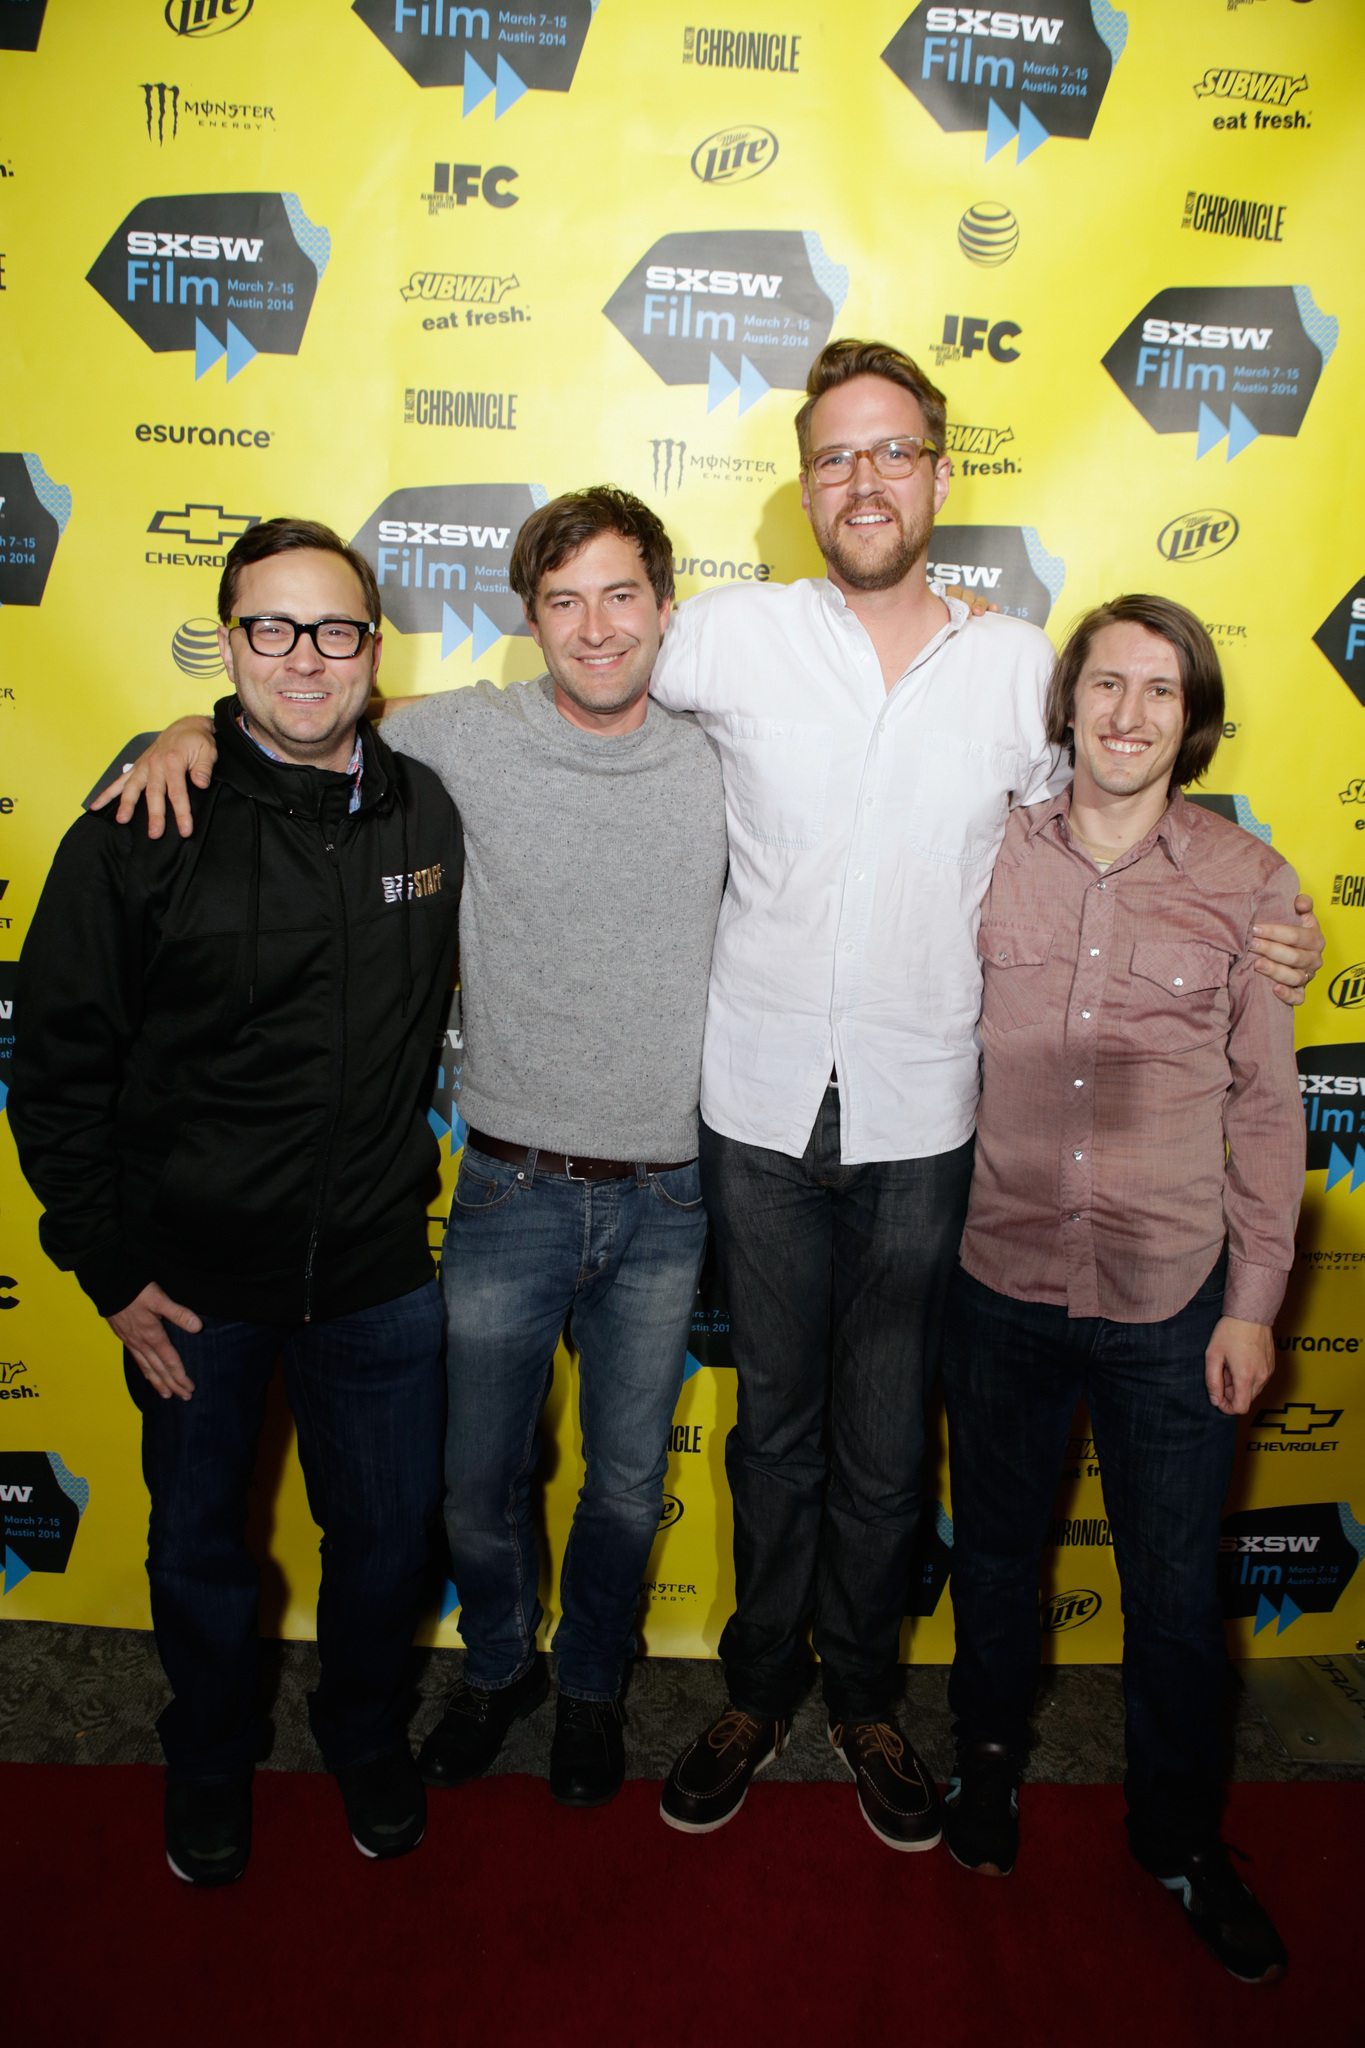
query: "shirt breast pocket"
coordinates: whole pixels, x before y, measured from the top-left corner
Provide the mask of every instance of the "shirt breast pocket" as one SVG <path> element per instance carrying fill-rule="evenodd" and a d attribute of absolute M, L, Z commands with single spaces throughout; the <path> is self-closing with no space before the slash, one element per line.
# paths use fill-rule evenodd
<path fill-rule="evenodd" d="M 1228 983 L 1233 956 L 1220 948 L 1189 941 L 1137 942 L 1132 949 L 1129 988 L 1123 1016 L 1136 1052 L 1182 1052 L 1227 1036 L 1229 1025 Z"/>
<path fill-rule="evenodd" d="M 978 952 L 984 967 L 982 1025 L 1006 1032 L 1046 1021 L 1049 1010 L 1045 970 L 1053 948 L 1054 930 L 1048 927 L 983 922 L 978 932 Z"/>
<path fill-rule="evenodd" d="M 1026 766 L 1021 755 L 974 742 L 949 732 L 904 730 L 898 743 L 909 751 L 911 766 L 903 825 L 904 841 L 912 851 L 930 860 L 966 867 L 995 858 L 1007 823 L 1010 792 L 1020 785 Z"/>
<path fill-rule="evenodd" d="M 820 724 L 732 717 L 728 720 L 725 777 L 727 799 L 739 827 L 753 840 L 769 846 L 797 850 L 815 848 L 822 836 L 833 734 L 830 727 Z"/>

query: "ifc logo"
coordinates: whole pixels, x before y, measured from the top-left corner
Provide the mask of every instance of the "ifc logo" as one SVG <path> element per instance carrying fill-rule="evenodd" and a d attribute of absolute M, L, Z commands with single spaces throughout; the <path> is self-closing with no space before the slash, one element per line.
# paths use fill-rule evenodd
<path fill-rule="evenodd" d="M 714 133 L 698 145 L 691 159 L 692 172 L 704 183 L 731 184 L 748 181 L 762 174 L 777 158 L 779 147 L 776 136 L 764 128 L 748 125 L 739 125 Z"/>
<path fill-rule="evenodd" d="M 1156 538 L 1158 550 L 1166 560 L 1175 563 L 1209 559 L 1223 552 L 1233 544 L 1240 530 L 1236 517 L 1228 511 L 1216 508 L 1205 508 L 1182 515 L 1168 523 Z"/>
<path fill-rule="evenodd" d="M 174 634 L 171 645 L 172 657 L 177 667 L 188 676 L 203 679 L 224 671 L 218 647 L 216 622 L 205 618 L 193 618 L 183 623 Z"/>
<path fill-rule="evenodd" d="M 991 201 L 973 204 L 963 216 L 958 227 L 959 247 L 969 260 L 981 267 L 996 267 L 1010 260 L 1019 245 L 1020 231 L 1017 219 L 1008 207 Z"/>
<path fill-rule="evenodd" d="M 1058 1633 L 1083 1625 L 1098 1613 L 1102 1605 L 1101 1595 L 1087 1589 L 1075 1589 L 1052 1596 L 1041 1605 L 1040 1624 L 1044 1632 Z"/>

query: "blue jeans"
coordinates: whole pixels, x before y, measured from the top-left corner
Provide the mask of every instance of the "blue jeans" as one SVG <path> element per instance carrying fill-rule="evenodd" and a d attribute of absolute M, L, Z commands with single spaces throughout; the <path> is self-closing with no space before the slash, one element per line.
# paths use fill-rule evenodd
<path fill-rule="evenodd" d="M 829 1089 L 801 1160 L 731 1139 L 701 1126 L 702 1179 L 731 1316 L 731 1346 L 738 1377 L 738 1419 L 726 1443 L 726 1468 L 733 1498 L 737 1608 L 719 1643 L 732 1703 L 759 1718 L 790 1717 L 809 1680 L 808 1627 L 820 1660 L 830 1721 L 887 1716 L 896 1697 L 900 1630 L 908 1603 L 911 1557 L 923 1493 L 925 1393 L 935 1369 L 944 1298 L 964 1223 L 974 1144 L 928 1158 L 850 1166 L 841 1164 L 838 1091 Z"/>
<path fill-rule="evenodd" d="M 1221 1510 L 1231 1475 L 1237 1424 L 1212 1406 L 1204 1384 L 1204 1355 L 1221 1310 L 1226 1261 L 1221 1258 L 1206 1282 L 1177 1315 L 1148 1325 L 1068 1317 L 1065 1307 L 1020 1301 L 987 1288 L 959 1269 L 950 1296 L 944 1363 L 954 1530 L 952 1580 L 957 1643 L 948 1696 L 963 1735 L 1010 1744 L 1022 1761 L 1039 1662 L 1039 1572 L 1042 1549 L 1077 1402 L 1086 1396 L 1123 1594 L 1128 1824 L 1134 1848 L 1147 1861 L 1179 1855 L 1216 1832 L 1221 1780 L 1220 1720 L 1227 1652 L 1216 1579 Z"/>
<path fill-rule="evenodd" d="M 554 1639 L 560 1691 L 582 1700 L 614 1700 L 634 1647 L 633 1621 L 660 1518 L 668 1434 L 683 1379 L 690 1315 L 707 1232 L 695 1162 L 658 1175 L 589 1183 L 506 1164 L 465 1147 L 441 1260 L 449 1323 L 446 1523 L 471 1683 L 492 1690 L 510 1685 L 531 1666 L 541 1614 L 532 1486 L 538 1455 L 538 1425 L 551 1382 L 555 1347 L 566 1328 L 579 1356 L 580 1421 L 586 1470 L 561 1570 L 562 1617 Z"/>
<path fill-rule="evenodd" d="M 189 1401 L 160 1398 L 125 1353 L 125 1377 L 143 1418 L 143 1471 L 151 1498 L 148 1569 L 155 1640 L 174 1698 L 157 1723 L 170 1773 L 184 1779 L 223 1780 L 248 1775 L 263 1752 L 265 1727 L 259 1714 L 256 1633 L 259 1569 L 245 1538 L 248 1495 L 273 1369 L 281 1354 L 311 1512 L 324 1533 L 317 1624 L 321 1679 L 309 1702 L 311 1724 L 329 1770 L 343 1770 L 389 1754 L 405 1740 L 401 1710 L 407 1657 L 428 1585 L 429 1525 L 440 1502 L 440 1445 L 444 1414 L 443 1305 L 435 1279 L 403 1297 L 343 1317 L 289 1328 L 207 1318 L 199 1335 L 168 1328 L 196 1390 Z"/>

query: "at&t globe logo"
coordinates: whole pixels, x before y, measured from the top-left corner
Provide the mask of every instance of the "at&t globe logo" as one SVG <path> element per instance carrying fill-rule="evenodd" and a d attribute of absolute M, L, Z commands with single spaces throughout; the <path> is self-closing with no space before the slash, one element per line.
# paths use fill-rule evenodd
<path fill-rule="evenodd" d="M 187 620 L 176 630 L 171 643 L 172 660 L 183 673 L 197 679 L 204 679 L 224 671 L 219 651 L 216 620 L 199 617 Z"/>
<path fill-rule="evenodd" d="M 996 267 L 1008 261 L 1018 248 L 1020 236 L 1018 220 L 1007 206 L 991 202 L 981 202 L 974 205 L 963 215 L 958 228 L 958 242 L 964 256 L 981 267 Z"/>

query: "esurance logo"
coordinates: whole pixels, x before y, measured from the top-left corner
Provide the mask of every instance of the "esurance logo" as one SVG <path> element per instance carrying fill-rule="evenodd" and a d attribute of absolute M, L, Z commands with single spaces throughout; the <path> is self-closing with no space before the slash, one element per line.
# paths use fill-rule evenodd
<path fill-rule="evenodd" d="M 1074 1589 L 1056 1594 L 1042 1603 L 1040 1611 L 1040 1627 L 1046 1633 L 1061 1633 L 1080 1626 L 1093 1619 L 1102 1607 L 1102 1597 L 1090 1589 Z"/>
<path fill-rule="evenodd" d="M 1209 559 L 1225 551 L 1238 537 L 1239 523 L 1232 513 L 1219 509 L 1205 509 L 1184 514 L 1169 522 L 1158 534 L 1156 543 L 1158 551 L 1167 561 L 1178 563 Z"/>
<path fill-rule="evenodd" d="M 1306 1130 L 1306 1171 L 1327 1170 L 1327 1190 L 1347 1181 L 1345 1192 L 1353 1194 L 1365 1186 L 1365 1068 L 1365 1045 L 1357 1042 L 1304 1047 L 1296 1053 Z"/>
<path fill-rule="evenodd" d="M 1361 577 L 1346 594 L 1323 622 L 1313 637 L 1314 642 L 1358 700 L 1365 706 L 1365 577 Z M 1365 802 L 1365 797 L 1342 792 L 1341 801 Z"/>
<path fill-rule="evenodd" d="M 36 453 L 0 453 L 0 605 L 36 606 L 41 603 L 59 540 L 71 516 L 72 500 L 70 489 L 52 482 Z"/>
<path fill-rule="evenodd" d="M 387 616 L 404 633 L 440 633 L 442 661 L 469 641 L 471 659 L 477 661 L 501 636 L 528 634 L 523 608 L 507 583 L 510 555 L 522 523 L 548 496 L 542 488 L 524 483 L 414 487 L 390 493 L 350 542 L 374 567 Z"/>
<path fill-rule="evenodd" d="M 753 179 L 769 168 L 777 160 L 779 145 L 776 136 L 764 128 L 740 126 L 717 131 L 698 144 L 691 158 L 691 171 L 701 181 L 708 184 L 735 184 Z"/>
<path fill-rule="evenodd" d="M 816 234 L 779 230 L 668 234 L 655 243 L 640 259 L 603 308 L 603 313 L 667 385 L 706 385 L 708 413 L 737 390 L 741 415 L 771 388 L 802 391 L 811 361 L 823 346 L 848 289 L 848 271 L 830 260 Z"/>
<path fill-rule="evenodd" d="M 330 235 L 307 219 L 295 194 L 217 193 L 146 199 L 124 219 L 87 274 L 87 281 L 155 353 L 194 351 L 196 381 L 224 356 L 229 382 L 260 353 L 298 355 L 319 280 L 330 257 Z"/>
<path fill-rule="evenodd" d="M 1331 1613 L 1352 1578 L 1365 1548 L 1365 1530 L 1345 1502 L 1304 1504 L 1251 1510 L 1229 1515 L 1222 1522 L 1219 1550 L 1219 1581 L 1224 1615 L 1239 1618 L 1255 1617 L 1255 1634 L 1274 1622 L 1279 1636 L 1304 1613 Z"/>
<path fill-rule="evenodd" d="M 1337 343 L 1338 322 L 1319 310 L 1306 286 L 1182 288 L 1163 291 L 1145 305 L 1102 358 L 1104 366 L 1126 398 L 1158 434 L 1197 433 L 1197 460 L 1226 439 L 1229 462 L 1262 434 L 1296 437 L 1324 365 Z"/>
<path fill-rule="evenodd" d="M 1064 585 L 1065 563 L 1045 550 L 1036 529 L 1025 527 L 945 525 L 935 527 L 930 546 L 929 579 L 947 586 L 958 585 L 995 603 L 1002 613 L 1026 619 L 1043 626 Z"/>
<path fill-rule="evenodd" d="M 3 1593 L 7 1594 L 32 1572 L 64 1573 L 90 1493 L 89 1482 L 70 1473 L 57 1453 L 11 1452 L 0 1456 L 0 1554 L 4 1561 Z"/>
<path fill-rule="evenodd" d="M 571 87 L 597 0 L 558 0 L 553 13 L 517 8 L 449 4 L 449 0 L 355 0 L 352 9 L 419 87 L 463 87 L 462 115 L 466 117 L 493 95 L 498 119 L 530 91 L 567 92 Z"/>
<path fill-rule="evenodd" d="M 1126 42 L 1127 17 L 1105 0 L 1067 0 L 1065 13 L 1027 14 L 983 8 L 933 5 L 921 0 L 882 53 L 882 59 L 946 133 L 985 130 L 987 161 L 1017 138 L 1016 162 L 1021 164 L 1053 135 L 1085 140 L 1091 133 L 1108 83 Z"/>
<path fill-rule="evenodd" d="M 252 12 L 254 0 L 165 0 L 164 17 L 167 26 L 178 36 L 187 38 L 222 34 L 241 25 Z"/>

